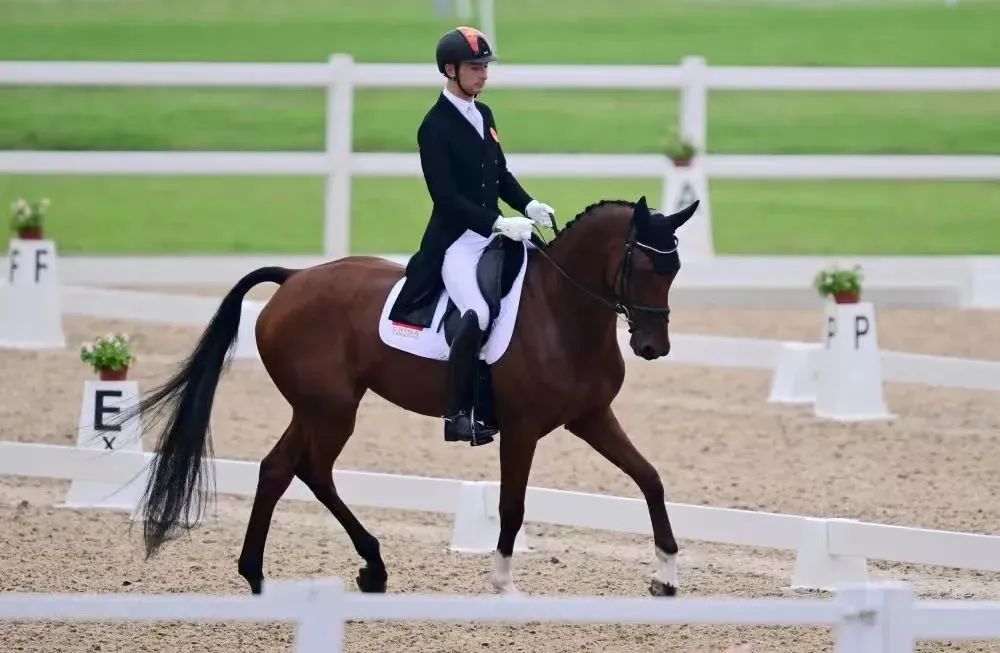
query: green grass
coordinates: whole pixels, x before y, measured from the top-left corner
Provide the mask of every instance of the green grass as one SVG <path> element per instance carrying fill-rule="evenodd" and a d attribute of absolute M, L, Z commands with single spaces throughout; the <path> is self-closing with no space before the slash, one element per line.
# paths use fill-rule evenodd
<path fill-rule="evenodd" d="M 53 201 L 47 232 L 65 253 L 130 253 L 259 252 L 318 253 L 322 224 L 323 185 L 319 179 L 200 177 L 189 178 L 0 176 L 0 196 L 49 194 Z M 710 190 L 717 251 L 721 253 L 826 254 L 984 254 L 1000 251 L 1000 230 L 995 227 L 1000 209 L 1000 185 L 987 183 L 820 182 L 749 182 L 713 180 Z M 419 241 L 430 208 L 421 179 L 356 179 L 351 193 L 356 211 L 352 226 L 352 251 L 360 253 L 412 252 Z M 653 207 L 661 203 L 659 180 L 577 180 L 525 179 L 527 189 L 554 205 L 561 226 L 590 202 L 610 198 L 636 199 L 645 193 Z"/>
<path fill-rule="evenodd" d="M 995 28 L 1000 12 L 996 3 L 963 1 L 952 9 L 937 0 L 915 3 L 827 3 L 810 7 L 808 1 L 782 4 L 728 0 L 575 0 L 571 3 L 530 0 L 496 1 L 498 54 L 510 62 L 606 63 L 676 63 L 683 55 L 700 54 L 716 65 L 999 65 Z M 361 61 L 432 61 L 434 41 L 458 19 L 434 17 L 431 0 L 299 0 L 284 2 L 269 0 L 162 0 L 99 2 L 9 0 L 0 5 L 0 59 L 58 60 L 69 59 L 280 61 L 323 61 L 333 52 L 351 52 Z"/>
<path fill-rule="evenodd" d="M 574 3 L 504 0 L 497 2 L 500 57 L 512 63 L 571 63 L 676 64 L 684 55 L 701 54 L 714 65 L 1000 66 L 1000 3 L 966 0 L 951 8 L 936 0 L 906 2 L 786 3 L 721 0 L 578 0 Z M 430 0 L 299 0 L 281 3 L 268 0 L 113 0 L 98 2 L 6 0 L 0 4 L 0 60 L 325 61 L 332 52 L 350 52 L 360 61 L 432 63 L 434 42 L 457 19 L 434 17 Z M 0 201 L 47 194 L 54 199 L 50 229 L 66 252 L 309 252 L 319 247 L 323 194 L 321 180 L 297 178 L 122 178 L 0 176 Z M 712 181 L 716 247 L 723 252 L 820 253 L 1000 253 L 997 184 Z M 0 88 L 0 149 L 112 150 L 320 150 L 324 141 L 324 96 L 320 90 L 236 89 Z M 709 150 L 718 153 L 860 153 L 997 154 L 1000 150 L 1000 93 L 784 93 L 712 92 L 709 105 Z M 657 152 L 677 120 L 677 95 L 670 92 L 555 92 L 488 89 L 483 99 L 494 108 L 507 152 Z M 353 185 L 353 249 L 366 252 L 413 251 L 430 210 L 422 180 L 361 179 Z M 354 147 L 360 151 L 415 151 L 415 129 L 436 93 L 435 89 L 357 91 Z M 534 194 L 557 207 L 563 220 L 599 197 L 658 197 L 660 183 L 524 180 Z"/>
<path fill-rule="evenodd" d="M 0 90 L 0 148 L 67 150 L 320 150 L 324 147 L 325 101 L 323 92 L 310 90 L 160 89 L 74 89 L 20 88 Z M 787 153 L 932 153 L 993 154 L 1000 149 L 1000 93 L 778 93 L 716 92 L 710 98 L 709 139 L 711 152 L 776 154 Z M 668 128 L 677 125 L 677 94 L 643 91 L 633 93 L 501 90 L 488 92 L 483 98 L 494 110 L 507 152 L 586 152 L 645 153 L 662 151 Z M 365 90 L 356 92 L 354 148 L 359 151 L 416 151 L 416 128 L 436 96 L 436 89 L 416 90 Z"/>

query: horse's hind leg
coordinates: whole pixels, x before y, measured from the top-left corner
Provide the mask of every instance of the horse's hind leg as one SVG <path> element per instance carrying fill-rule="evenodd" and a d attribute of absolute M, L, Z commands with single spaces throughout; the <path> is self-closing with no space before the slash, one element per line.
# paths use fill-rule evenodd
<path fill-rule="evenodd" d="M 351 406 L 341 405 L 339 409 L 331 408 L 325 409 L 322 414 L 311 419 L 308 428 L 308 440 L 305 454 L 300 460 L 295 473 L 310 489 L 316 497 L 336 518 L 345 530 L 358 554 L 365 560 L 367 566 L 360 569 L 356 581 L 362 592 L 384 592 L 386 588 L 387 572 L 381 555 L 379 542 L 359 521 L 338 495 L 332 477 L 333 465 L 353 431 L 355 423 L 357 404 Z"/>
<path fill-rule="evenodd" d="M 254 594 L 260 594 L 263 578 L 263 557 L 267 535 L 275 506 L 288 487 L 292 479 L 305 442 L 300 428 L 294 418 L 283 435 L 261 462 L 258 483 L 238 565 L 238 571 L 248 582 Z"/>

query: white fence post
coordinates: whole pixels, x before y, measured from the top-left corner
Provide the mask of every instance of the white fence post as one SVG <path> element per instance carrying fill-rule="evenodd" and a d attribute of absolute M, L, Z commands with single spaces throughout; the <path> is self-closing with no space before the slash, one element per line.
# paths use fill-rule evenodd
<path fill-rule="evenodd" d="M 698 56 L 689 56 L 682 59 L 681 66 L 683 73 L 684 83 L 681 88 L 680 109 L 680 136 L 689 139 L 699 152 L 705 152 L 707 145 L 707 97 L 708 93 L 707 78 L 707 64 L 705 58 Z"/>
<path fill-rule="evenodd" d="M 494 52 L 498 52 L 497 43 L 498 39 L 496 30 L 495 11 L 494 0 L 479 0 L 479 14 L 480 30 L 487 35 Z"/>
<path fill-rule="evenodd" d="M 841 608 L 841 619 L 835 627 L 835 653 L 912 653 L 914 645 L 915 594 L 911 585 L 901 582 L 886 582 L 874 584 L 850 584 L 841 586 L 838 591 L 837 601 Z"/>
<path fill-rule="evenodd" d="M 351 164 L 353 124 L 353 87 L 352 70 L 354 65 L 353 56 L 346 54 L 334 54 L 330 60 L 330 79 L 327 96 L 326 135 L 326 148 L 328 169 L 326 186 L 323 237 L 323 255 L 331 259 L 340 258 L 349 254 L 350 247 L 351 191 Z"/>
<path fill-rule="evenodd" d="M 301 610 L 296 627 L 294 653 L 341 653 L 343 645 L 345 613 L 344 606 L 344 589 L 342 581 L 338 579 L 319 579 L 321 580 L 265 581 L 262 598 L 269 601 L 286 602 L 294 602 L 301 605 Z"/>

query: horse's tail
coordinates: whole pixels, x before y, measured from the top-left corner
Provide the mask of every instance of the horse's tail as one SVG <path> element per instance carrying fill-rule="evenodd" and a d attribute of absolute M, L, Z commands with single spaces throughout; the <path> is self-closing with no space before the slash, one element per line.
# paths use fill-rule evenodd
<path fill-rule="evenodd" d="M 187 530 L 201 520 L 209 493 L 206 458 L 213 456 L 209 425 L 210 416 L 218 381 L 231 360 L 228 356 L 237 337 L 243 297 L 254 286 L 263 282 L 283 283 L 295 271 L 279 267 L 263 267 L 251 272 L 238 281 L 225 297 L 191 354 L 172 377 L 153 391 L 139 403 L 133 414 L 152 415 L 157 422 L 163 411 L 169 411 L 164 428 L 158 440 L 156 454 L 153 459 L 143 500 L 144 538 L 147 558 L 155 554 L 165 541 L 175 536 L 182 517 Z"/>

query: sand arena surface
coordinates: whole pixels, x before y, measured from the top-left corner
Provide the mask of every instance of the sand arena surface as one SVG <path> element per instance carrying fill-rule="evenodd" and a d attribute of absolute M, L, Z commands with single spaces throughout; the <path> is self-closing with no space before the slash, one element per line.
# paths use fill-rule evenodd
<path fill-rule="evenodd" d="M 766 404 L 770 376 L 764 372 L 630 361 L 625 386 L 614 407 L 625 429 L 660 472 L 670 501 L 865 520 L 982 533 L 999 533 L 1000 411 L 996 393 L 886 383 L 887 406 L 900 417 L 890 422 L 835 424 L 814 419 L 809 408 Z M 160 556 L 146 563 L 126 516 L 113 512 L 56 509 L 69 483 L 0 477 L 0 587 L 5 591 L 59 592 L 245 592 L 236 564 L 251 500 L 220 496 L 214 518 L 187 537 L 167 545 Z M 746 642 L 756 651 L 831 651 L 832 639 L 828 629 L 694 626 L 397 624 L 365 623 L 348 625 L 346 651 L 717 651 Z M 0 352 L 4 376 L 0 406 L 0 439 L 72 445 L 83 381 L 92 376 L 76 356 L 81 342 L 116 328 L 131 332 L 140 358 L 133 375 L 145 390 L 164 377 L 192 347 L 199 330 L 70 317 L 64 322 L 70 344 L 65 352 Z M 515 556 L 515 581 L 527 594 L 644 596 L 653 564 L 650 538 L 528 524 L 526 530 L 536 551 Z M 9 651 L 290 651 L 293 632 L 285 625 L 0 623 L 0 650 Z M 496 445 L 477 448 L 443 442 L 440 421 L 407 413 L 369 394 L 359 413 L 356 432 L 337 464 L 339 468 L 492 480 L 499 474 Z M 487 593 L 490 556 L 448 553 L 450 518 L 440 515 L 358 508 L 355 513 L 382 542 L 391 592 Z M 319 503 L 279 502 L 264 558 L 267 577 L 339 576 L 351 583 L 360 562 L 338 524 Z M 238 360 L 221 382 L 212 423 L 217 456 L 259 461 L 286 425 L 291 412 L 258 364 Z M 687 595 L 797 596 L 787 588 L 794 560 L 790 554 L 681 540 L 681 591 Z M 879 311 L 879 336 L 883 348 L 1000 360 L 1000 312 Z M 531 485 L 640 497 L 632 481 L 568 433 L 559 429 L 540 442 L 530 480 Z M 814 340 L 820 318 L 816 311 L 685 311 L 673 316 L 674 331 Z M 912 580 L 922 598 L 1000 598 L 1000 574 L 870 562 L 872 577 Z M 962 644 L 958 649 L 1000 651 L 1000 642 Z M 957 650 L 946 644 L 920 644 L 920 651 Z"/>

